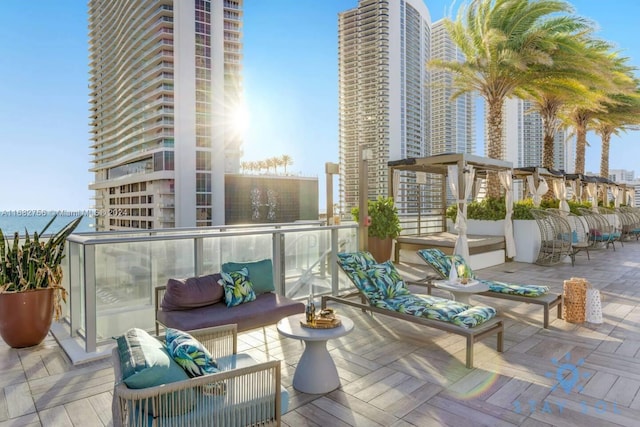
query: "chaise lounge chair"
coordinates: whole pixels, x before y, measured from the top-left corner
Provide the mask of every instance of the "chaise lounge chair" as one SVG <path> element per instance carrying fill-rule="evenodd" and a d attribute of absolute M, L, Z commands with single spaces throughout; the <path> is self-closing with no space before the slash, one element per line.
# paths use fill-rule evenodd
<path fill-rule="evenodd" d="M 399 274 L 390 260 L 379 265 L 369 252 L 338 253 L 338 264 L 356 286 L 357 291 L 343 296 L 322 296 L 322 308 L 326 308 L 327 301 L 333 301 L 359 308 L 363 310 L 405 320 L 466 337 L 466 368 L 473 368 L 473 346 L 475 342 L 490 335 L 497 334 L 497 352 L 503 352 L 503 319 L 497 316 L 494 308 L 483 306 L 472 306 L 451 300 L 427 295 L 412 294 L 406 287 Z M 352 298 L 359 295 L 362 303 Z"/>
<path fill-rule="evenodd" d="M 544 314 L 543 327 L 548 329 L 549 321 L 549 310 L 557 305 L 557 318 L 562 319 L 562 295 L 558 294 L 550 293 L 548 287 L 544 286 L 515 284 L 511 284 L 495 281 L 479 279 L 465 262 L 463 258 L 458 255 L 451 257 L 448 256 L 438 249 L 431 249 L 422 249 L 417 252 L 420 257 L 438 274 L 440 279 L 448 279 L 450 270 L 452 258 L 455 261 L 456 265 L 465 264 L 473 278 L 488 285 L 490 290 L 486 292 L 482 292 L 477 294 L 498 298 L 527 303 L 535 304 L 543 306 Z M 429 295 L 431 293 L 431 289 L 436 286 L 432 281 L 432 277 L 427 277 L 427 279 L 416 283 L 427 286 Z"/>

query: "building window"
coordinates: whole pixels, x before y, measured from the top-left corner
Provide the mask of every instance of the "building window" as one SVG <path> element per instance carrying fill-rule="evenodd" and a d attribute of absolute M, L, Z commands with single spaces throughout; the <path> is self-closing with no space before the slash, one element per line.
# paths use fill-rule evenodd
<path fill-rule="evenodd" d="M 212 202 L 212 198 L 211 194 L 196 194 L 196 205 L 199 206 L 211 206 Z"/>
<path fill-rule="evenodd" d="M 211 173 L 196 173 L 196 192 L 201 193 L 211 193 Z"/>
<path fill-rule="evenodd" d="M 205 171 L 211 171 L 211 152 L 205 151 L 196 151 L 196 170 Z"/>

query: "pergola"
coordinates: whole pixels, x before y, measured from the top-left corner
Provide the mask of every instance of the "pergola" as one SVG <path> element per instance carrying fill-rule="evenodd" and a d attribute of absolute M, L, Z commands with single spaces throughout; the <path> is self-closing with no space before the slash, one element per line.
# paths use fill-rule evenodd
<path fill-rule="evenodd" d="M 446 200 L 446 189 L 448 185 L 457 202 L 458 212 L 455 227 L 458 232 L 453 253 L 457 253 L 468 259 L 469 251 L 466 232 L 467 228 L 466 222 L 467 202 L 474 193 L 475 177 L 486 178 L 488 172 L 495 172 L 499 174 L 502 185 L 507 189 L 507 218 L 509 218 L 512 210 L 512 163 L 510 162 L 463 153 L 446 153 L 429 157 L 417 158 L 410 158 L 388 162 L 389 170 L 389 188 L 391 189 L 393 198 L 397 202 L 399 179 L 400 171 L 406 171 L 439 174 L 446 178 L 442 180 L 441 195 L 442 200 Z M 512 223 L 509 219 L 505 223 L 505 238 L 507 245 L 507 256 L 515 256 L 515 248 L 513 238 Z M 445 222 L 446 212 L 442 211 L 443 223 Z"/>
<path fill-rule="evenodd" d="M 526 185 L 523 189 L 523 196 L 527 193 L 532 194 L 534 206 L 539 206 L 542 198 L 551 188 L 556 198 L 560 201 L 560 209 L 569 212 L 569 207 L 567 200 L 567 192 L 564 172 L 542 167 L 520 167 L 513 170 L 514 179 L 519 179 L 524 181 Z"/>

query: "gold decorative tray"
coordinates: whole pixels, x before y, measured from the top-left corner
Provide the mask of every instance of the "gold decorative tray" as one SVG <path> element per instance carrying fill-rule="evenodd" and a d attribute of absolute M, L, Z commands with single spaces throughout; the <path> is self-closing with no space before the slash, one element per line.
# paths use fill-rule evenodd
<path fill-rule="evenodd" d="M 306 320 L 300 320 L 300 325 L 306 328 L 317 329 L 330 329 L 335 328 L 341 325 L 341 319 L 333 317 L 335 318 L 329 318 L 325 319 L 321 318 L 316 319 L 313 323 L 307 323 Z"/>

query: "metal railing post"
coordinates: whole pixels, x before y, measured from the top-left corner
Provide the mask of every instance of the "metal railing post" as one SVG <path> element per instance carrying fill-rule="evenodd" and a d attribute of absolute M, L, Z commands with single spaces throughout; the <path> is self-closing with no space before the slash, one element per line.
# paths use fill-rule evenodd
<path fill-rule="evenodd" d="M 82 294 L 84 266 L 81 254 L 81 249 L 85 246 L 78 243 L 68 242 L 68 268 L 69 276 L 67 281 L 69 292 L 69 317 L 70 333 L 71 337 L 77 337 L 77 331 L 81 326 L 81 320 Z"/>
<path fill-rule="evenodd" d="M 85 348 L 87 353 L 94 353 L 97 349 L 97 318 L 96 295 L 96 280 L 95 245 L 83 245 L 84 255 L 84 260 L 85 266 L 84 273 L 85 295 L 84 301 L 85 309 Z"/>
<path fill-rule="evenodd" d="M 285 246 L 284 241 L 284 234 L 280 232 L 274 232 L 272 240 L 273 248 L 272 252 L 273 256 L 273 270 L 275 290 L 278 295 L 286 295 L 285 282 L 285 275 L 284 273 L 285 269 L 284 262 L 285 258 L 284 249 Z"/>
<path fill-rule="evenodd" d="M 196 278 L 202 275 L 204 270 L 203 265 L 204 258 L 203 239 L 202 237 L 194 238 L 194 271 Z"/>
<path fill-rule="evenodd" d="M 331 291 L 334 296 L 338 295 L 339 287 L 339 273 L 337 261 L 337 254 L 339 250 L 339 240 L 338 242 L 339 235 L 339 231 L 336 227 L 331 230 L 331 252 L 329 257 L 329 261 L 331 274 Z"/>

